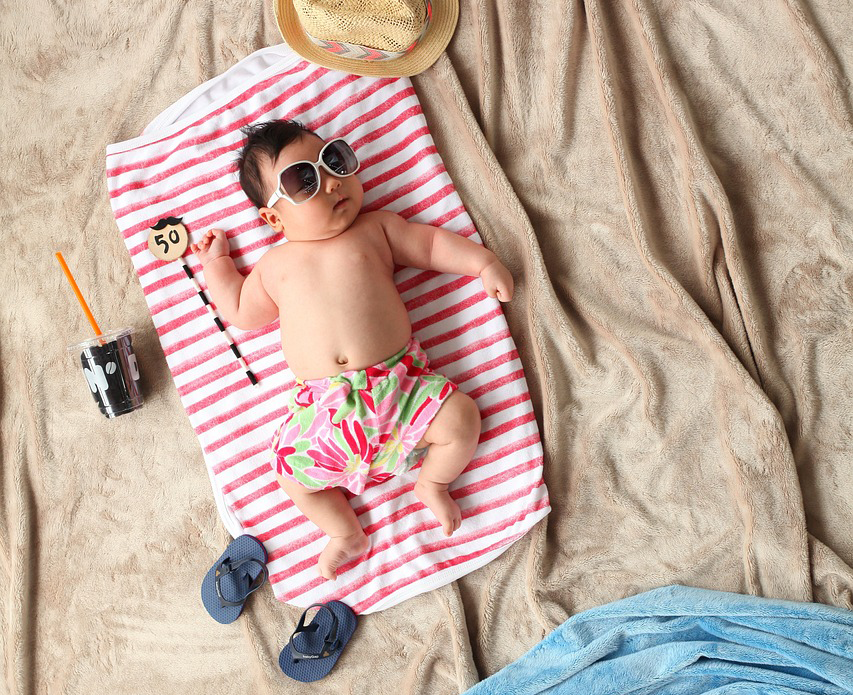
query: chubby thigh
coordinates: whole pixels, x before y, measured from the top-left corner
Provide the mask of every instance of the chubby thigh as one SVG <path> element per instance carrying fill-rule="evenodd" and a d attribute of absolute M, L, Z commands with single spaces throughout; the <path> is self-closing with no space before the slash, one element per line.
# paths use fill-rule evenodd
<path fill-rule="evenodd" d="M 457 390 L 444 402 L 421 439 L 416 445 L 416 449 L 426 448 L 433 444 L 444 445 L 459 441 L 478 440 L 481 430 L 481 420 L 480 413 L 475 401 L 465 393 Z"/>

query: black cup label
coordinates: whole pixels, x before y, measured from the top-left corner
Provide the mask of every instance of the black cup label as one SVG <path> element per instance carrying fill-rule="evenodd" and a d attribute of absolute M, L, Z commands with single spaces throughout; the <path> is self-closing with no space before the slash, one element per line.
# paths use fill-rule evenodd
<path fill-rule="evenodd" d="M 138 382 L 140 375 L 138 365 L 129 336 L 121 336 L 115 340 L 106 343 L 102 346 L 92 346 L 83 350 L 80 357 L 84 375 L 91 391 L 102 413 L 110 418 L 134 410 L 142 405 L 142 398 Z"/>

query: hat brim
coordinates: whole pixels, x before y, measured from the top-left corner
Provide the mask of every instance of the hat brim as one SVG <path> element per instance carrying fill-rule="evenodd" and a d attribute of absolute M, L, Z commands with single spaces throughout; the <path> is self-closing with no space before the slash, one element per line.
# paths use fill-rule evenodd
<path fill-rule="evenodd" d="M 332 69 L 363 76 L 405 77 L 416 75 L 431 66 L 445 49 L 454 33 L 458 19 L 459 9 L 458 0 L 430 0 L 432 5 L 432 18 L 425 34 L 415 47 L 404 56 L 388 60 L 370 61 L 339 57 L 319 47 L 307 37 L 291 0 L 274 0 L 273 5 L 278 26 L 285 41 L 294 51 L 310 62 Z"/>

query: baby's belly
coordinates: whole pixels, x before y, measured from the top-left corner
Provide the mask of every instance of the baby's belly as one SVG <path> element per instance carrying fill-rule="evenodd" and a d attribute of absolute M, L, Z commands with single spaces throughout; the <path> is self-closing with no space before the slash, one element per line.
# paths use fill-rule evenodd
<path fill-rule="evenodd" d="M 281 334 L 282 350 L 292 372 L 301 379 L 311 379 L 334 375 L 346 371 L 361 369 L 380 363 L 404 347 L 411 336 L 411 324 L 404 304 L 392 282 L 385 287 L 372 287 L 366 293 L 363 288 L 352 288 L 352 293 L 344 293 L 329 300 L 329 296 L 305 294 L 301 300 L 281 309 Z"/>

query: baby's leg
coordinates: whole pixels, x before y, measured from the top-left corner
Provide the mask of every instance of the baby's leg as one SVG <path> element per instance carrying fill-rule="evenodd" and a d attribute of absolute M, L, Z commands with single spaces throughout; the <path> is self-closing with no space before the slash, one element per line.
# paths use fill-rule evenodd
<path fill-rule="evenodd" d="M 306 488 L 281 476 L 277 476 L 279 483 L 300 511 L 326 534 L 330 539 L 318 558 L 318 569 L 320 574 L 327 579 L 336 579 L 336 569 L 345 563 L 362 555 L 369 547 L 369 540 L 362 528 L 349 502 L 338 487 L 319 491 Z"/>
<path fill-rule="evenodd" d="M 430 445 L 420 471 L 414 492 L 418 499 L 429 508 L 442 524 L 445 535 L 449 536 L 461 526 L 461 509 L 448 493 L 448 485 L 455 480 L 469 463 L 477 446 L 481 428 L 480 412 L 472 398 L 456 390 L 443 404 L 425 433 L 422 442 Z"/>

